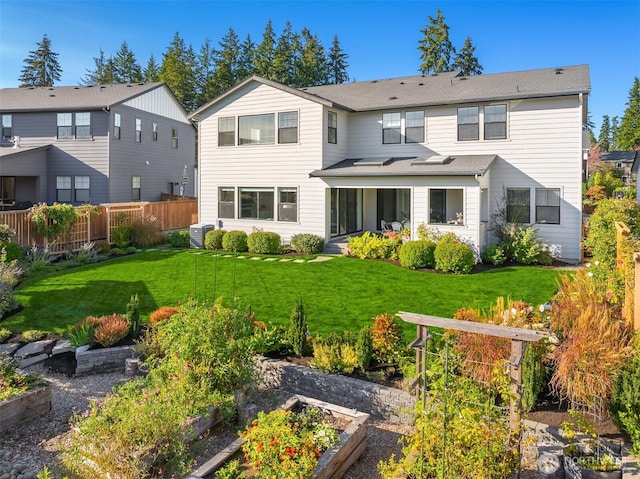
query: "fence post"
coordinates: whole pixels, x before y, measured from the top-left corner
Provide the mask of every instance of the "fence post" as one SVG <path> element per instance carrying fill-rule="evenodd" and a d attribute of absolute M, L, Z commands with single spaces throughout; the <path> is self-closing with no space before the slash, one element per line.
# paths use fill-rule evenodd
<path fill-rule="evenodd" d="M 522 361 L 525 345 L 523 341 L 513 339 L 511 342 L 511 355 L 509 360 L 510 364 L 511 389 L 510 410 L 510 431 L 513 432 L 517 431 L 520 423 L 520 410 L 522 390 Z"/>

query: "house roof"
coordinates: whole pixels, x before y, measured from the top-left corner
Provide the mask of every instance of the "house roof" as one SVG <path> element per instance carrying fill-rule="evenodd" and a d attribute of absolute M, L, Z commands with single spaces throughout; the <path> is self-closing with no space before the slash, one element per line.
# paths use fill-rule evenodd
<path fill-rule="evenodd" d="M 633 162 L 636 157 L 640 152 L 631 150 L 633 151 L 618 151 L 602 152 L 599 157 L 600 161 L 621 162 Z"/>
<path fill-rule="evenodd" d="M 370 177 L 393 176 L 465 176 L 484 175 L 497 157 L 496 155 L 458 155 L 452 156 L 369 158 L 346 159 L 336 164 L 320 170 L 315 170 L 310 173 L 310 177 L 326 178 L 337 177 Z"/>
<path fill-rule="evenodd" d="M 62 86 L 46 87 L 6 88 L 0 89 L 0 111 L 7 112 L 30 111 L 46 111 L 53 110 L 57 111 L 85 109 L 92 110 L 106 108 L 129 100 L 135 97 L 161 87 L 166 84 L 157 82 L 151 83 L 114 84 L 89 86 Z"/>
<path fill-rule="evenodd" d="M 585 93 L 589 93 L 591 89 L 588 64 L 555 68 L 551 68 L 493 74 L 485 74 L 467 77 L 455 72 L 440 73 L 436 75 L 424 75 L 303 88 L 301 91 L 323 98 L 354 111 L 359 111 L 466 103 L 484 101 L 546 97 Z"/>
<path fill-rule="evenodd" d="M 52 144 L 46 144 L 44 145 L 28 147 L 23 147 L 17 148 L 5 146 L 6 147 L 0 147 L 0 158 L 2 158 L 25 153 L 32 152 L 43 149 L 48 149 Z"/>

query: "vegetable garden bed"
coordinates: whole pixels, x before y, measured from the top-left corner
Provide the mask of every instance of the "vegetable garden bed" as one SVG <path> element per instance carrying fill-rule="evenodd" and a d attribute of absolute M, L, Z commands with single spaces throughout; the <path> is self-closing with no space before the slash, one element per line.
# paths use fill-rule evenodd
<path fill-rule="evenodd" d="M 46 414 L 51 410 L 51 404 L 52 398 L 50 385 L 36 388 L 28 391 L 4 401 L 0 402 L 0 433 L 16 425 L 32 418 Z"/>

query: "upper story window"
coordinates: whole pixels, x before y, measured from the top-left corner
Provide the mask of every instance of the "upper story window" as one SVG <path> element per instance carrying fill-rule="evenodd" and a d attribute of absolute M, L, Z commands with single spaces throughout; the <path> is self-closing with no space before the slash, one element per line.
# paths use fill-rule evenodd
<path fill-rule="evenodd" d="M 72 113 L 57 113 L 57 139 L 69 139 L 73 138 Z"/>
<path fill-rule="evenodd" d="M 282 144 L 285 143 L 298 143 L 298 114 L 297 110 L 292 112 L 286 112 L 278 113 L 278 143 Z"/>
<path fill-rule="evenodd" d="M 425 116 L 424 111 L 407 111 L 405 117 L 405 143 L 420 143 L 424 141 L 424 128 Z"/>
<path fill-rule="evenodd" d="M 479 107 L 462 107 L 458 109 L 457 121 L 458 123 L 458 141 L 475 140 L 479 139 Z"/>
<path fill-rule="evenodd" d="M 89 112 L 83 112 L 81 113 L 75 113 L 75 117 L 76 139 L 91 139 L 91 116 Z"/>
<path fill-rule="evenodd" d="M 75 202 L 82 203 L 90 203 L 90 176 L 75 176 L 74 180 L 75 196 Z"/>
<path fill-rule="evenodd" d="M 530 188 L 506 188 L 506 219 L 508 223 L 517 223 L 521 224 L 530 223 Z"/>
<path fill-rule="evenodd" d="M 172 128 L 171 133 L 171 148 L 173 149 L 177 149 L 178 147 L 178 132 L 177 128 Z"/>
<path fill-rule="evenodd" d="M 536 223 L 553 224 L 560 224 L 560 188 L 536 188 Z"/>
<path fill-rule="evenodd" d="M 484 140 L 501 139 L 507 139 L 507 131 L 506 127 L 507 121 L 507 111 L 506 104 L 499 105 L 488 105 L 484 107 Z"/>
<path fill-rule="evenodd" d="M 235 146 L 235 117 L 220 117 L 218 120 L 218 146 Z"/>
<path fill-rule="evenodd" d="M 13 136 L 12 125 L 12 115 L 6 114 L 2 114 L 2 139 L 7 140 L 12 140 Z"/>
<path fill-rule="evenodd" d="M 239 128 L 238 141 L 238 145 L 253 144 L 273 144 L 275 141 L 275 134 L 274 113 L 269 114 L 265 114 L 245 116 L 239 116 Z"/>
<path fill-rule="evenodd" d="M 117 113 L 114 113 L 114 123 L 113 138 L 117 140 L 120 140 L 121 136 L 121 114 Z"/>
<path fill-rule="evenodd" d="M 401 113 L 385 113 L 382 120 L 383 126 L 383 144 L 397 144 L 401 142 Z"/>
<path fill-rule="evenodd" d="M 152 141 L 157 141 L 158 139 L 158 123 L 154 122 L 152 124 Z"/>
<path fill-rule="evenodd" d="M 136 117 L 135 122 L 135 142 L 137 143 L 141 143 L 142 127 L 142 120 Z"/>
<path fill-rule="evenodd" d="M 328 111 L 328 143 L 337 144 L 337 113 L 332 111 Z"/>

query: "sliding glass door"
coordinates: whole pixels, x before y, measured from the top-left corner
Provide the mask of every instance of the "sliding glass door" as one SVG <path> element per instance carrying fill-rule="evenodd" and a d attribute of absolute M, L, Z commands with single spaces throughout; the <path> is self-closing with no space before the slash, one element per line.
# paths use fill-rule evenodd
<path fill-rule="evenodd" d="M 354 233 L 362 230 L 362 189 L 336 188 L 331 188 L 331 231 L 330 233 L 332 237 Z"/>

